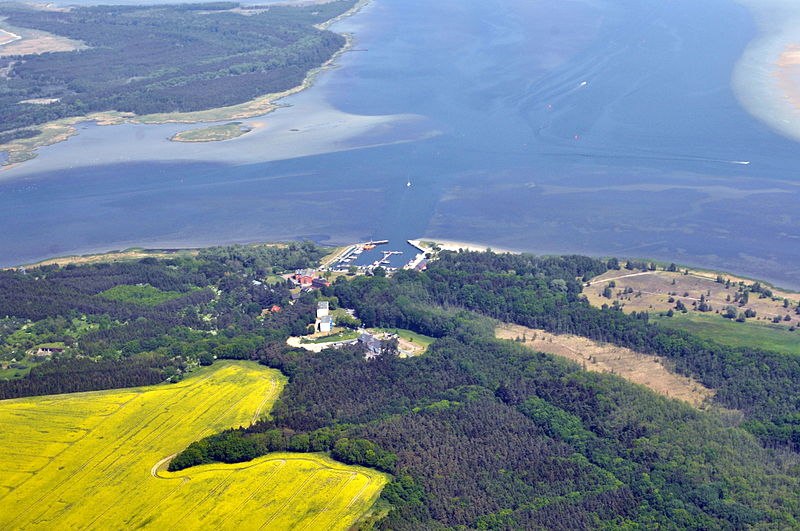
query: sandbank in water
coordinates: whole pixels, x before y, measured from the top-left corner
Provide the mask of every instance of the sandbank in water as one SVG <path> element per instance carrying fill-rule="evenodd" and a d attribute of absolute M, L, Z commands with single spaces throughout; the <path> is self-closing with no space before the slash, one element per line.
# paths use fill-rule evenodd
<path fill-rule="evenodd" d="M 792 0 L 738 0 L 752 11 L 761 34 L 748 45 L 733 71 L 732 84 L 736 95 L 743 107 L 752 115 L 776 131 L 790 138 L 800 141 L 800 3 Z"/>

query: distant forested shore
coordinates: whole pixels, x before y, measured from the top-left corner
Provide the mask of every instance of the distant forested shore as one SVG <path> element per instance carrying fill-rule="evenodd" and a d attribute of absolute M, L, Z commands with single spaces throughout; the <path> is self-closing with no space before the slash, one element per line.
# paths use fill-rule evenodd
<path fill-rule="evenodd" d="M 321 66 L 346 44 L 346 37 L 318 27 L 323 23 L 343 14 L 354 7 L 356 0 L 338 0 L 328 3 L 299 6 L 247 6 L 226 2 L 178 5 L 77 7 L 67 10 L 44 10 L 17 4 L 2 4 L 0 14 L 8 25 L 42 31 L 81 42 L 86 48 L 71 51 L 0 57 L 0 66 L 6 73 L 0 80 L 0 136 L 2 142 L 36 136 L 40 125 L 55 120 L 107 111 L 129 112 L 137 115 L 198 111 L 240 104 L 266 94 L 281 92 L 300 85 L 310 71 Z"/>

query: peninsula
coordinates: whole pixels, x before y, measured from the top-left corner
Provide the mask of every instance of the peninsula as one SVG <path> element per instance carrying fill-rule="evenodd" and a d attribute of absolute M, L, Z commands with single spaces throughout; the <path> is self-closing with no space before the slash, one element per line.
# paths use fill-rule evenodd
<path fill-rule="evenodd" d="M 235 120 L 264 114 L 276 108 L 272 101 L 308 87 L 314 74 L 347 46 L 348 38 L 327 30 L 327 23 L 354 12 L 360 5 L 354 0 L 336 0 L 312 5 L 247 8 L 227 1 L 205 4 L 154 6 L 97 6 L 52 10 L 9 4 L 0 7 L 0 25 L 8 35 L 20 36 L 9 45 L 20 46 L 49 34 L 40 46 L 22 48 L 14 56 L 0 47 L 0 131 L 0 151 L 8 154 L 3 164 L 14 164 L 34 157 L 36 148 L 67 139 L 76 132 L 75 125 L 90 120 L 102 125 L 124 123 L 211 122 Z M 43 86 L 41 79 L 46 71 L 49 82 Z M 179 36 L 172 30 L 181 27 Z M 58 46 L 48 49 L 47 42 Z M 216 133 L 206 140 L 216 140 Z"/>

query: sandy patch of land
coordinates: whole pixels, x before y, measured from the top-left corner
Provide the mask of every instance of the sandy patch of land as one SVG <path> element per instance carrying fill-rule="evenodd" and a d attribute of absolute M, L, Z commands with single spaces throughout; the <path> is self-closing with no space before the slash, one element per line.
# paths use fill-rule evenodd
<path fill-rule="evenodd" d="M 160 259 L 173 257 L 177 254 L 183 254 L 196 255 L 198 251 L 187 249 L 188 250 L 171 251 L 136 249 L 118 251 L 99 254 L 93 254 L 78 256 L 59 257 L 45 260 L 32 264 L 26 265 L 26 267 L 35 267 L 49 265 L 55 265 L 64 266 L 69 264 L 84 265 L 82 264 L 102 263 L 137 260 L 150 257 Z"/>
<path fill-rule="evenodd" d="M 791 44 L 786 46 L 783 52 L 776 63 L 776 68 L 775 75 L 777 78 L 782 92 L 785 97 L 796 109 L 800 109 L 800 45 L 796 44 Z"/>
<path fill-rule="evenodd" d="M 14 140 L 0 145 L 0 152 L 7 152 L 7 159 L 5 165 L 0 167 L 0 171 L 8 170 L 14 167 L 18 164 L 34 158 L 36 154 L 35 150 L 39 147 L 53 144 L 64 141 L 77 133 L 75 126 L 79 121 L 75 119 L 64 119 L 34 127 L 40 131 L 37 136 Z"/>
<path fill-rule="evenodd" d="M 519 254 L 519 252 L 495 247 L 490 245 L 472 242 L 465 242 L 435 238 L 423 238 L 419 239 L 409 240 L 410 244 L 425 251 L 432 250 L 460 251 L 458 250 L 482 252 L 489 250 L 489 249 L 496 253 L 502 253 Z"/>
<path fill-rule="evenodd" d="M 21 36 L 5 30 L 0 29 L 0 46 L 5 45 L 17 40 L 21 39 Z"/>
<path fill-rule="evenodd" d="M 43 31 L 23 28 L 10 29 L 0 30 L 0 45 L 0 57 L 6 57 L 20 55 L 36 55 L 51 52 L 63 52 L 86 49 L 86 45 L 80 41 L 67 38 Z M 12 38 L 6 42 L 3 42 L 3 35 L 12 35 L 17 38 Z"/>
<path fill-rule="evenodd" d="M 241 136 L 251 131 L 252 128 L 239 122 L 231 123 L 183 131 L 177 133 L 170 138 L 171 141 L 178 142 L 212 142 L 230 140 Z"/>
<path fill-rule="evenodd" d="M 329 348 L 335 348 L 341 345 L 348 344 L 352 344 L 357 342 L 357 338 L 343 339 L 334 339 L 344 330 L 340 328 L 335 328 L 331 333 L 323 333 L 317 332 L 313 334 L 305 336 L 294 336 L 287 338 L 286 344 L 294 348 L 301 348 L 312 352 L 317 353 Z M 332 337 L 331 341 L 326 341 L 315 343 L 309 341 L 322 339 L 326 337 Z"/>
<path fill-rule="evenodd" d="M 733 70 L 732 85 L 735 95 L 745 110 L 780 133 L 795 140 L 800 140 L 800 70 L 796 64 L 796 50 L 800 49 L 800 4 L 794 0 L 736 0 L 750 10 L 759 31 L 757 36 L 747 45 Z"/>
<path fill-rule="evenodd" d="M 71 11 L 72 7 L 70 6 L 60 6 L 56 4 L 52 3 L 37 3 L 33 2 L 29 3 L 26 2 L 26 6 L 40 11 L 59 12 L 67 12 Z"/>
<path fill-rule="evenodd" d="M 800 45 L 794 44 L 790 44 L 792 45 L 787 45 L 786 50 L 781 56 L 778 62 L 778 66 L 782 67 L 800 65 Z"/>
<path fill-rule="evenodd" d="M 650 313 L 674 310 L 679 299 L 689 311 L 714 315 L 724 312 L 726 306 L 735 306 L 740 313 L 748 309 L 756 310 L 756 317 L 747 320 L 769 322 L 778 316 L 781 320 L 778 324 L 787 328 L 800 325 L 800 316 L 794 311 L 800 301 L 800 295 L 776 288 L 769 287 L 773 296 L 763 298 L 757 293 L 749 293 L 747 303 L 742 305 L 736 299 L 742 285 L 749 286 L 755 281 L 723 273 L 685 270 L 689 273 L 662 271 L 631 271 L 622 269 L 609 271 L 591 280 L 583 291 L 591 305 L 598 307 L 617 301 L 625 312 L 646 311 Z M 702 298 L 713 309 L 708 312 L 699 312 L 697 308 Z M 603 291 L 613 281 L 611 298 L 603 297 Z M 784 298 L 789 300 L 789 307 L 784 307 Z M 723 278 L 723 283 L 717 282 L 717 275 Z M 790 320 L 783 320 L 788 315 Z"/>
<path fill-rule="evenodd" d="M 420 355 L 424 353 L 427 347 L 417 344 L 403 338 L 398 337 L 398 350 L 400 353 L 400 357 L 411 357 Z"/>
<path fill-rule="evenodd" d="M 30 99 L 23 100 L 18 103 L 22 104 L 48 105 L 60 101 L 60 98 L 32 98 Z"/>
<path fill-rule="evenodd" d="M 495 333 L 497 338 L 513 340 L 520 338 L 522 344 L 534 350 L 567 358 L 580 364 L 585 370 L 615 374 L 632 382 L 643 385 L 662 395 L 686 402 L 696 407 L 707 405 L 715 392 L 694 379 L 674 373 L 666 366 L 664 360 L 656 356 L 644 354 L 625 348 L 593 341 L 582 337 L 570 335 L 557 335 L 541 330 L 510 324 L 502 324 L 496 328 Z"/>

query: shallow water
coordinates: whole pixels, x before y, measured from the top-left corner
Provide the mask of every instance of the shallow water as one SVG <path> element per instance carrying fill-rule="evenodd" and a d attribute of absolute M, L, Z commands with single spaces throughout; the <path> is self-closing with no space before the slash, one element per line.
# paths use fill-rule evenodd
<path fill-rule="evenodd" d="M 232 142 L 197 145 L 173 144 L 165 140 L 182 125 L 87 127 L 76 139 L 43 150 L 39 159 L 1 175 L 0 190 L 0 263 L 13 264 L 59 254 L 136 246 L 169 246 L 298 238 L 337 243 L 386 237 L 396 245 L 408 238 L 430 236 L 544 253 L 565 252 L 649 257 L 729 270 L 800 288 L 799 146 L 744 111 L 730 86 L 734 66 L 757 31 L 749 11 L 727 0 L 661 2 L 636 0 L 568 2 L 376 0 L 360 13 L 334 27 L 356 35 L 356 45 L 312 89 L 284 100 L 291 106 L 255 120 L 267 125 Z M 401 262 L 414 250 L 405 247 Z"/>
<path fill-rule="evenodd" d="M 791 84 L 792 90 L 790 95 L 781 85 L 781 72 L 778 66 L 781 56 L 787 49 L 787 45 L 795 49 L 800 43 L 800 6 L 795 0 L 739 0 L 750 8 L 759 27 L 759 35 L 749 43 L 735 67 L 732 78 L 734 91 L 744 108 L 754 116 L 778 132 L 800 142 L 800 109 L 789 100 L 789 96 L 796 96 L 800 91 L 800 78 L 795 74 Z"/>

